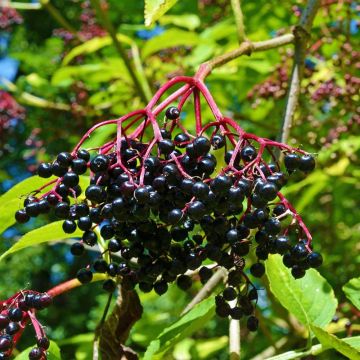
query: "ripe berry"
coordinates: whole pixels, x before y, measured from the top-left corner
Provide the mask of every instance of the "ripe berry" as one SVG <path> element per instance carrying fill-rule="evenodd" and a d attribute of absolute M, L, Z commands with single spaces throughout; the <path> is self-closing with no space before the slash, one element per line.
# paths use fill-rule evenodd
<path fill-rule="evenodd" d="M 16 322 L 11 322 L 6 326 L 5 331 L 8 335 L 15 335 L 20 329 L 20 325 Z"/>
<path fill-rule="evenodd" d="M 92 222 L 89 216 L 83 216 L 79 218 L 77 225 L 80 230 L 85 231 L 90 230 L 92 226 Z"/>
<path fill-rule="evenodd" d="M 46 308 L 52 304 L 52 297 L 46 293 L 41 293 L 43 294 L 36 295 L 33 302 L 34 308 L 38 309 L 36 310 L 41 310 Z"/>
<path fill-rule="evenodd" d="M 229 304 L 225 302 L 223 303 L 217 304 L 215 308 L 216 313 L 219 317 L 223 317 L 224 318 L 229 316 L 231 312 L 231 309 Z"/>
<path fill-rule="evenodd" d="M 271 218 L 265 222 L 264 227 L 266 232 L 270 235 L 277 235 L 281 230 L 281 224 L 279 220 L 275 218 Z"/>
<path fill-rule="evenodd" d="M 167 292 L 168 288 L 168 286 L 166 282 L 164 281 L 157 281 L 154 285 L 154 290 L 158 295 L 162 295 Z"/>
<path fill-rule="evenodd" d="M 42 337 L 38 339 L 37 338 L 37 343 L 38 347 L 39 347 L 44 350 L 47 350 L 49 348 L 50 344 L 50 342 L 48 338 L 46 337 Z"/>
<path fill-rule="evenodd" d="M 175 146 L 172 140 L 168 139 L 163 139 L 159 141 L 158 146 L 159 149 L 162 154 L 168 155 L 174 151 L 175 147 Z"/>
<path fill-rule="evenodd" d="M 206 214 L 206 209 L 205 205 L 202 202 L 198 201 L 193 201 L 193 202 L 189 204 L 188 211 L 189 217 L 195 220 L 199 220 L 200 218 Z"/>
<path fill-rule="evenodd" d="M 42 177 L 43 178 L 48 178 L 52 176 L 52 165 L 48 163 L 43 163 L 39 165 L 37 170 L 38 176 Z"/>
<path fill-rule="evenodd" d="M 309 155 L 302 155 L 300 159 L 299 164 L 298 166 L 300 170 L 307 173 L 313 171 L 315 167 L 315 161 L 313 156 Z"/>
<path fill-rule="evenodd" d="M 199 273 L 201 283 L 204 284 L 211 278 L 213 274 L 212 270 L 205 266 L 204 266 L 200 268 Z"/>
<path fill-rule="evenodd" d="M 72 157 L 70 153 L 66 152 L 62 152 L 57 156 L 57 160 L 56 160 L 59 165 L 64 168 L 68 168 L 70 166 L 72 159 Z"/>
<path fill-rule="evenodd" d="M 21 210 L 16 211 L 15 216 L 15 218 L 18 223 L 25 223 L 29 221 L 30 220 L 30 216 L 27 214 L 25 209 L 21 209 Z"/>
<path fill-rule="evenodd" d="M 102 187 L 98 185 L 91 185 L 86 189 L 85 194 L 86 198 L 91 201 L 95 203 L 100 203 L 106 200 L 106 193 L 103 187 Z"/>
<path fill-rule="evenodd" d="M 52 171 L 53 175 L 60 177 L 62 177 L 67 171 L 67 167 L 62 167 L 56 160 L 52 165 Z"/>
<path fill-rule="evenodd" d="M 13 342 L 11 337 L 6 335 L 2 335 L 1 337 L 0 335 L 0 351 L 1 351 L 5 352 L 12 348 L 13 344 Z"/>
<path fill-rule="evenodd" d="M 70 250 L 71 254 L 75 256 L 79 256 L 83 254 L 85 250 L 84 245 L 78 242 L 72 244 Z"/>
<path fill-rule="evenodd" d="M 203 136 L 202 136 L 195 138 L 192 144 L 193 144 L 193 149 L 196 157 L 202 156 L 209 152 L 211 145 L 209 140 Z"/>
<path fill-rule="evenodd" d="M 174 141 L 177 147 L 182 148 L 186 147 L 185 146 L 180 144 L 185 143 L 189 141 L 190 141 L 190 137 L 187 134 L 183 133 L 179 133 L 174 137 Z"/>
<path fill-rule="evenodd" d="M 294 265 L 291 270 L 291 272 L 294 278 L 297 279 L 304 277 L 306 272 L 305 271 L 304 269 L 297 265 Z"/>
<path fill-rule="evenodd" d="M 134 192 L 134 197 L 139 204 L 145 204 L 149 201 L 150 197 L 150 194 L 149 190 L 145 187 L 138 187 Z"/>
<path fill-rule="evenodd" d="M 182 211 L 179 209 L 172 209 L 168 214 L 168 219 L 167 219 L 169 224 L 173 225 L 179 222 L 181 219 L 183 215 Z"/>
<path fill-rule="evenodd" d="M 119 240 L 115 239 L 111 239 L 108 244 L 108 248 L 110 252 L 115 253 L 121 250 L 122 248 L 121 242 Z"/>
<path fill-rule="evenodd" d="M 312 252 L 307 256 L 307 260 L 311 268 L 316 268 L 322 265 L 323 261 L 322 255 L 316 252 Z"/>
<path fill-rule="evenodd" d="M 210 186 L 212 191 L 216 194 L 222 195 L 227 193 L 229 190 L 232 184 L 231 178 L 225 175 L 219 175 L 211 181 Z"/>
<path fill-rule="evenodd" d="M 114 277 L 117 275 L 118 275 L 120 269 L 118 264 L 114 262 L 113 262 L 108 265 L 107 273 L 111 276 Z"/>
<path fill-rule="evenodd" d="M 258 194 L 264 199 L 267 201 L 271 201 L 275 199 L 277 195 L 278 190 L 277 186 L 273 183 L 271 182 L 269 182 L 259 186 L 258 190 Z"/>
<path fill-rule="evenodd" d="M 69 216 L 70 206 L 65 202 L 60 202 L 56 205 L 55 210 L 55 216 L 61 219 L 65 219 Z"/>
<path fill-rule="evenodd" d="M 91 282 L 93 275 L 91 271 L 85 268 L 81 268 L 77 273 L 77 279 L 83 284 L 85 284 Z"/>
<path fill-rule="evenodd" d="M 286 211 L 286 207 L 282 204 L 280 204 L 276 205 L 273 209 L 273 214 L 276 216 L 278 216 L 282 214 Z"/>
<path fill-rule="evenodd" d="M 91 160 L 90 165 L 90 169 L 95 173 L 99 172 L 103 172 L 107 170 L 110 162 L 108 157 L 105 155 L 99 154 L 101 155 L 97 155 L 94 159 Z"/>
<path fill-rule="evenodd" d="M 219 134 L 215 134 L 212 138 L 211 140 L 211 144 L 214 150 L 219 149 L 223 147 L 224 147 L 226 142 L 225 137 Z"/>
<path fill-rule="evenodd" d="M 177 107 L 172 106 L 168 108 L 167 107 L 165 114 L 166 118 L 170 120 L 175 120 L 179 117 L 180 113 L 180 112 Z"/>
<path fill-rule="evenodd" d="M 254 316 L 249 316 L 248 320 L 247 321 L 247 329 L 250 331 L 257 331 L 258 327 L 258 319 Z"/>
<path fill-rule="evenodd" d="M 305 246 L 301 241 L 291 248 L 291 253 L 297 260 L 301 260 L 305 258 L 308 254 L 308 252 Z"/>
<path fill-rule="evenodd" d="M 40 210 L 39 203 L 37 202 L 31 202 L 33 203 L 29 203 L 25 208 L 26 214 L 31 217 L 36 217 L 40 214 Z"/>
<path fill-rule="evenodd" d="M 275 245 L 276 249 L 279 254 L 283 254 L 290 249 L 290 241 L 288 237 L 284 236 L 280 236 L 275 239 Z"/>
<path fill-rule="evenodd" d="M 256 150 L 253 146 L 249 145 L 247 146 L 246 146 L 241 150 L 240 155 L 243 161 L 248 162 L 249 162 L 255 159 L 257 154 Z"/>
<path fill-rule="evenodd" d="M 102 286 L 103 290 L 104 290 L 110 293 L 114 292 L 116 288 L 116 283 L 112 279 L 108 279 L 104 281 Z"/>
<path fill-rule="evenodd" d="M 177 286 L 181 289 L 185 291 L 189 289 L 192 285 L 192 281 L 190 277 L 186 275 L 180 275 L 177 279 Z"/>
<path fill-rule="evenodd" d="M 4 329 L 9 323 L 10 320 L 9 320 L 8 316 L 4 315 L 5 314 L 0 314 L 0 330 Z"/>
<path fill-rule="evenodd" d="M 205 200 L 210 190 L 209 186 L 207 184 L 200 181 L 199 181 L 195 183 L 194 184 L 192 187 L 192 194 L 200 200 Z"/>
<path fill-rule="evenodd" d="M 22 320 L 23 316 L 22 310 L 18 308 L 13 308 L 8 311 L 8 316 L 11 321 L 18 322 Z"/>
<path fill-rule="evenodd" d="M 223 292 L 223 296 L 226 301 L 230 301 L 236 299 L 237 295 L 237 294 L 236 290 L 232 287 L 226 287 Z"/>
<path fill-rule="evenodd" d="M 29 354 L 29 359 L 32 360 L 40 360 L 42 358 L 43 354 L 43 350 L 39 348 L 36 347 L 32 349 Z"/>
<path fill-rule="evenodd" d="M 97 242 L 97 235 L 94 231 L 90 230 L 83 232 L 82 240 L 86 243 L 86 244 L 90 246 L 94 246 Z"/>
<path fill-rule="evenodd" d="M 71 166 L 73 172 L 78 175 L 84 174 L 87 170 L 87 162 L 83 159 L 74 159 Z"/>
<path fill-rule="evenodd" d="M 84 149 L 79 149 L 76 154 L 78 158 L 85 160 L 87 163 L 90 159 L 90 155 L 88 151 Z"/>
<path fill-rule="evenodd" d="M 288 171 L 292 171 L 297 169 L 298 168 L 300 163 L 300 159 L 298 155 L 294 153 L 289 153 L 285 155 L 284 160 L 285 167 L 286 167 Z"/>
<path fill-rule="evenodd" d="M 76 229 L 76 225 L 75 221 L 71 220 L 65 220 L 62 225 L 63 230 L 64 232 L 69 234 L 74 233 Z"/>
<path fill-rule="evenodd" d="M 261 263 L 254 263 L 250 268 L 250 272 L 254 277 L 258 277 L 259 278 L 263 276 L 265 272 L 265 268 L 263 264 Z"/>

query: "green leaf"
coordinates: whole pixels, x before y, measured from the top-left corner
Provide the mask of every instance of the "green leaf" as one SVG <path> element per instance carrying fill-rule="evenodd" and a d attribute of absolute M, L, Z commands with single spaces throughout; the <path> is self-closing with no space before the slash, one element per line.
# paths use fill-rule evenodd
<path fill-rule="evenodd" d="M 301 322 L 308 327 L 312 324 L 322 327 L 330 322 L 335 312 L 337 306 L 337 302 L 333 290 L 326 280 L 314 269 L 309 269 L 304 277 L 300 279 L 293 278 L 289 269 L 283 265 L 281 255 L 270 255 L 266 263 L 266 273 L 269 281 L 271 292 L 275 295 L 279 302 Z"/>
<path fill-rule="evenodd" d="M 144 12 L 145 20 L 145 24 L 146 26 L 150 26 L 164 14 L 172 7 L 176 4 L 177 0 L 145 0 L 145 14 Z"/>
<path fill-rule="evenodd" d="M 342 288 L 347 297 L 353 304 L 356 308 L 360 310 L 360 277 L 351 279 L 347 284 L 345 284 Z"/>
<path fill-rule="evenodd" d="M 144 356 L 144 360 L 149 360 L 164 359 L 163 355 L 171 348 L 180 341 L 200 328 L 203 328 L 204 324 L 214 316 L 215 310 L 215 306 L 214 297 L 209 297 L 209 298 L 196 305 L 194 308 L 169 327 L 163 330 L 163 332 L 154 340 L 149 345 Z"/>
<path fill-rule="evenodd" d="M 13 246 L 0 256 L 0 261 L 9 255 L 25 248 L 43 243 L 48 242 L 78 237 L 82 237 L 82 231 L 78 229 L 72 234 L 68 234 L 64 233 L 62 229 L 62 225 L 63 221 L 56 221 L 58 222 L 51 223 L 29 232 L 20 238 Z"/>
<path fill-rule="evenodd" d="M 160 35 L 153 38 L 146 42 L 143 48 L 142 53 L 142 59 L 146 58 L 155 53 L 161 50 L 166 48 L 185 45 L 188 46 L 196 45 L 201 42 L 198 34 L 184 30 L 172 28 L 164 32 Z"/>
<path fill-rule="evenodd" d="M 338 338 L 334 335 L 328 333 L 324 330 L 317 326 L 311 324 L 311 328 L 315 335 L 324 347 L 329 348 L 333 348 L 340 353 L 345 356 L 352 360 L 360 360 L 360 352 L 353 347 L 349 344 Z"/>
<path fill-rule="evenodd" d="M 63 65 L 68 65 L 74 58 L 78 56 L 92 53 L 112 44 L 112 40 L 110 36 L 105 36 L 103 37 L 96 37 L 85 42 L 73 48 L 69 52 L 64 58 L 62 62 Z M 124 43 L 130 45 L 130 46 L 134 44 L 131 38 L 122 34 L 117 34 L 117 39 L 118 37 L 119 42 Z"/>
<path fill-rule="evenodd" d="M 48 350 L 47 351 L 47 360 L 61 360 L 60 348 L 58 346 L 54 341 L 50 341 L 50 346 Z M 33 347 L 33 346 L 28 348 L 23 351 L 18 355 L 16 357 L 14 360 L 28 360 L 28 357 L 29 353 Z"/>
<path fill-rule="evenodd" d="M 288 360 L 299 359 L 306 356 L 313 355 L 318 355 L 327 350 L 331 348 L 331 345 L 325 346 L 322 344 L 317 344 L 312 346 L 309 350 L 294 350 L 283 353 L 266 359 L 269 360 Z M 356 336 L 356 337 L 345 338 L 340 340 L 344 343 L 348 344 L 355 349 L 356 349 L 356 351 L 360 350 L 360 336 Z"/>
<path fill-rule="evenodd" d="M 28 178 L 17 184 L 4 194 L 0 198 L 0 233 L 7 229 L 11 225 L 15 224 L 15 220 L 14 216 L 15 212 L 23 207 L 23 202 L 26 197 L 33 191 L 42 186 L 46 183 L 57 178 L 54 177 L 49 179 L 44 179 L 37 176 L 33 176 Z"/>
<path fill-rule="evenodd" d="M 167 15 L 162 17 L 159 21 L 160 25 L 165 25 L 172 24 L 176 26 L 185 28 L 189 30 L 194 30 L 201 25 L 200 19 L 197 15 L 193 14 L 183 14 L 181 15 Z"/>

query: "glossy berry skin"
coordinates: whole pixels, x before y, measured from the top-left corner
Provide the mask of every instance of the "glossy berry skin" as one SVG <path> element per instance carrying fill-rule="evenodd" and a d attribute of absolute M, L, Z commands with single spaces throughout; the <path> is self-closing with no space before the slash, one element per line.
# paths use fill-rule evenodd
<path fill-rule="evenodd" d="M 188 208 L 188 213 L 190 217 L 191 218 L 195 220 L 199 220 L 202 216 L 206 214 L 206 208 L 204 204 L 202 202 L 198 201 L 191 202 Z"/>
<path fill-rule="evenodd" d="M 85 251 L 84 245 L 78 242 L 77 242 L 73 244 L 72 243 L 70 250 L 71 254 L 75 256 L 81 256 Z"/>
<path fill-rule="evenodd" d="M 307 260 L 311 268 L 316 268 L 321 266 L 323 262 L 323 258 L 322 258 L 321 254 L 315 252 L 311 252 L 307 257 Z"/>
<path fill-rule="evenodd" d="M 20 329 L 20 325 L 16 322 L 10 322 L 5 329 L 6 333 L 9 335 L 15 335 Z"/>
<path fill-rule="evenodd" d="M 180 275 L 177 279 L 177 286 L 181 289 L 185 291 L 189 289 L 192 285 L 192 281 L 190 277 L 186 275 Z"/>
<path fill-rule="evenodd" d="M 106 193 L 103 187 L 98 185 L 91 185 L 86 189 L 85 194 L 86 198 L 91 201 L 95 203 L 100 203 L 104 201 L 106 197 Z"/>
<path fill-rule="evenodd" d="M 160 141 L 159 140 L 158 147 L 161 153 L 167 155 L 173 152 L 175 148 L 175 146 L 172 140 L 168 139 L 164 139 Z"/>
<path fill-rule="evenodd" d="M 308 154 L 301 156 L 298 166 L 300 170 L 306 173 L 313 171 L 315 167 L 315 161 L 314 157 Z"/>
<path fill-rule="evenodd" d="M 92 225 L 92 222 L 89 216 L 84 216 L 80 217 L 77 224 L 79 229 L 83 231 L 87 231 L 91 229 Z"/>
<path fill-rule="evenodd" d="M 18 322 L 22 320 L 23 316 L 22 310 L 18 308 L 13 308 L 15 309 L 10 309 L 8 312 L 8 316 L 11 321 Z"/>
<path fill-rule="evenodd" d="M 212 137 L 211 142 L 212 148 L 216 150 L 224 147 L 226 143 L 225 137 L 224 136 L 219 134 L 216 134 Z"/>
<path fill-rule="evenodd" d="M 277 196 L 278 189 L 276 185 L 274 183 L 268 182 L 259 187 L 259 188 L 258 192 L 261 197 L 267 201 L 271 201 L 275 199 Z"/>
<path fill-rule="evenodd" d="M 168 289 L 168 286 L 166 282 L 164 281 L 159 281 L 154 284 L 154 290 L 158 295 L 162 295 L 166 293 Z"/>
<path fill-rule="evenodd" d="M 265 272 L 265 268 L 263 264 L 261 263 L 254 263 L 250 268 L 250 272 L 254 277 L 258 277 L 259 278 L 263 276 Z"/>
<path fill-rule="evenodd" d="M 77 272 L 77 279 L 83 284 L 85 284 L 91 282 L 93 275 L 91 271 L 87 269 L 83 268 Z"/>
<path fill-rule="evenodd" d="M 193 144 L 193 146 L 194 152 L 197 157 L 205 155 L 210 149 L 211 145 L 210 141 L 206 138 L 202 136 L 195 138 L 192 144 Z"/>
<path fill-rule="evenodd" d="M 87 163 L 90 159 L 90 154 L 87 150 L 83 149 L 79 149 L 77 152 L 76 156 L 81 159 L 85 160 Z"/>
<path fill-rule="evenodd" d="M 48 163 L 43 163 L 41 164 L 40 164 L 37 170 L 38 175 L 43 178 L 47 178 L 51 177 L 53 173 L 52 172 L 52 165 Z"/>
<path fill-rule="evenodd" d="M 74 159 L 72 162 L 71 168 L 74 173 L 78 175 L 84 174 L 87 170 L 87 162 L 83 159 Z"/>
<path fill-rule="evenodd" d="M 20 209 L 22 210 L 18 210 L 15 214 L 15 218 L 18 223 L 25 223 L 29 221 L 30 220 L 30 216 L 27 214 L 25 209 Z"/>
<path fill-rule="evenodd" d="M 62 167 L 56 160 L 52 165 L 52 171 L 53 175 L 60 177 L 62 177 L 67 171 L 67 167 Z"/>
<path fill-rule="evenodd" d="M 174 138 L 174 142 L 176 143 L 177 147 L 182 148 L 186 146 L 181 143 L 186 143 L 186 142 L 190 141 L 190 137 L 187 134 L 183 133 L 178 133 Z"/>
<path fill-rule="evenodd" d="M 297 279 L 301 278 L 305 276 L 305 270 L 300 267 L 296 265 L 294 265 L 291 270 L 292 276 L 296 279 Z"/>
<path fill-rule="evenodd" d="M 76 230 L 76 225 L 75 221 L 71 220 L 65 220 L 62 225 L 62 228 L 64 232 L 70 234 L 75 232 Z"/>
<path fill-rule="evenodd" d="M 180 112 L 177 107 L 172 106 L 168 108 L 167 107 L 165 114 L 166 118 L 170 120 L 175 120 L 179 117 L 180 113 Z"/>
<path fill-rule="evenodd" d="M 58 155 L 56 160 L 59 165 L 64 168 L 68 168 L 70 165 L 72 161 L 72 157 L 70 153 L 66 152 L 62 152 L 59 154 Z"/>
<path fill-rule="evenodd" d="M 298 155 L 294 153 L 289 153 L 285 155 L 284 160 L 285 167 L 286 167 L 288 171 L 293 171 L 297 169 L 298 169 L 300 163 L 300 159 Z"/>
<path fill-rule="evenodd" d="M 90 230 L 84 232 L 82 238 L 85 243 L 90 246 L 94 246 L 96 244 L 97 240 L 97 235 L 94 231 Z"/>
<path fill-rule="evenodd" d="M 216 194 L 222 195 L 227 193 L 231 187 L 232 183 L 231 179 L 228 176 L 224 175 L 219 175 L 211 181 L 210 186 L 212 191 Z"/>
<path fill-rule="evenodd" d="M 46 337 L 42 337 L 39 339 L 37 339 L 37 346 L 42 349 L 45 350 L 47 350 L 49 348 L 50 344 L 50 342 L 48 338 Z"/>
<path fill-rule="evenodd" d="M 103 172 L 107 170 L 110 162 L 108 157 L 105 155 L 98 155 L 93 159 L 92 159 L 90 163 L 90 167 L 91 171 L 95 172 L 95 173 L 99 172 Z"/>
<path fill-rule="evenodd" d="M 236 290 L 232 287 L 226 287 L 223 292 L 223 296 L 226 301 L 230 301 L 236 299 L 237 295 L 237 294 Z"/>
<path fill-rule="evenodd" d="M 30 351 L 29 356 L 29 360 L 40 360 L 42 358 L 43 354 L 43 350 L 39 348 L 35 347 L 37 348 L 34 348 Z"/>
<path fill-rule="evenodd" d="M 305 258 L 308 254 L 308 252 L 304 244 L 300 242 L 299 242 L 291 249 L 291 253 L 297 260 L 301 260 Z"/>
<path fill-rule="evenodd" d="M 253 146 L 249 145 L 247 146 L 246 146 L 242 149 L 240 154 L 243 161 L 248 162 L 249 162 L 255 159 L 257 154 L 256 150 Z"/>
<path fill-rule="evenodd" d="M 0 330 L 4 329 L 9 323 L 10 321 L 8 317 L 4 314 L 0 314 Z"/>
<path fill-rule="evenodd" d="M 168 215 L 168 223 L 174 225 L 180 221 L 183 215 L 182 211 L 179 209 L 174 209 L 170 211 Z"/>
<path fill-rule="evenodd" d="M 212 270 L 205 266 L 204 266 L 200 268 L 199 273 L 201 283 L 204 284 L 211 278 L 213 274 Z"/>
<path fill-rule="evenodd" d="M 4 336 L 0 336 L 0 351 L 4 351 L 3 352 L 7 351 L 11 349 L 13 345 L 13 342 L 10 336 L 2 335 Z"/>

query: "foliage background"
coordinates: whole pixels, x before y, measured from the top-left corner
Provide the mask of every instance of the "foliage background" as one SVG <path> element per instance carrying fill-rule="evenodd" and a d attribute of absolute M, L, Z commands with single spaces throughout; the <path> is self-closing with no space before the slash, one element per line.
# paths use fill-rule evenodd
<path fill-rule="evenodd" d="M 103 45 L 106 33 L 97 22 L 83 1 L 52 0 L 52 4 L 83 39 L 71 38 L 45 9 L 21 11 L 23 23 L 0 33 L 0 37 L 10 36 L 9 45 L 0 58 L 0 78 L 9 73 L 4 59 L 16 59 L 17 75 L 2 83 L 25 109 L 25 117 L 1 128 L 0 191 L 4 192 L 19 181 L 33 173 L 38 162 L 52 159 L 59 151 L 71 149 L 85 130 L 97 121 L 118 116 L 145 105 L 138 91 L 124 67 L 124 62 L 111 44 Z M 359 69 L 359 9 L 354 1 L 324 1 L 315 21 L 310 50 L 306 62 L 304 85 L 290 141 L 291 145 L 299 145 L 318 155 L 317 171 L 305 179 L 297 177 L 288 188 L 287 194 L 312 231 L 315 246 L 324 256 L 324 266 L 319 270 L 332 286 L 339 302 L 338 321 L 330 324 L 339 337 L 359 334 L 358 312 L 346 299 L 342 286 L 359 273 L 360 264 L 359 181 L 359 152 L 360 144 L 359 121 L 359 78 L 349 85 L 348 76 L 355 79 Z M 143 86 L 146 78 L 151 94 L 170 77 L 180 74 L 192 75 L 200 64 L 210 58 L 236 48 L 238 41 L 233 14 L 228 1 L 204 0 L 178 3 L 151 28 L 144 27 L 144 5 L 142 1 L 123 1 L 109 0 L 107 4 L 110 18 L 117 32 L 122 34 L 127 53 L 133 61 L 139 51 Z M 214 71 L 206 82 L 222 111 L 239 121 L 246 130 L 270 138 L 276 138 L 280 131 L 288 77 L 291 72 L 291 46 L 240 58 Z M 64 359 L 88 359 L 91 352 L 92 333 L 101 316 L 107 298 L 96 283 L 76 290 L 57 299 L 54 307 L 41 315 L 49 334 L 62 348 Z M 0 262 L 1 279 L 0 291 L 4 298 L 24 287 L 44 291 L 61 281 L 73 277 L 80 265 L 79 260 L 71 256 L 67 245 L 57 244 L 29 248 Z M 280 352 L 305 346 L 303 328 L 279 304 L 267 290 L 267 284 L 261 283 L 264 291 L 259 304 L 261 311 L 261 328 L 257 334 L 250 334 L 242 328 L 242 353 L 244 359 L 250 359 L 276 343 Z M 171 324 L 199 289 L 199 285 L 186 294 L 173 286 L 167 294 L 159 297 L 153 293 L 141 295 L 145 314 L 132 331 L 129 345 L 141 353 L 163 328 Z M 288 31 L 297 23 L 303 1 L 259 1 L 243 3 L 243 8 L 247 37 L 253 41 L 262 40 Z M 227 347 L 228 321 L 213 317 L 202 329 L 178 344 L 168 357 L 176 359 L 224 359 L 228 357 Z M 8 228 L 1 236 L 0 252 L 7 250 L 21 234 L 43 223 L 44 219 L 36 219 L 36 223 Z M 267 81 L 278 86 L 269 96 L 260 85 Z M 34 341 L 30 330 L 21 343 L 22 348 L 32 345 Z M 92 49 L 94 35 L 99 35 L 97 52 Z M 185 126 L 192 128 L 192 116 L 185 116 Z M 341 89 L 340 94 L 328 89 L 330 83 Z M 96 140 L 106 138 L 107 134 L 99 132 Z M 331 356 L 328 352 L 318 357 L 326 359 Z M 70 60 L 75 48 L 80 52 Z"/>

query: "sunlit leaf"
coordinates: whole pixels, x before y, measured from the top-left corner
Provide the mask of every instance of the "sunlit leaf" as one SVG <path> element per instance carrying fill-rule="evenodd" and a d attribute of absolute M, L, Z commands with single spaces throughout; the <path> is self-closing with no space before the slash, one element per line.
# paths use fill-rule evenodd
<path fill-rule="evenodd" d="M 347 284 L 345 284 L 342 289 L 345 293 L 347 297 L 353 304 L 356 307 L 360 310 L 360 277 L 351 279 Z"/>
<path fill-rule="evenodd" d="M 176 4 L 177 0 L 145 0 L 145 10 L 144 14 L 145 18 L 145 24 L 146 26 L 150 26 L 164 14 L 172 7 Z"/>

